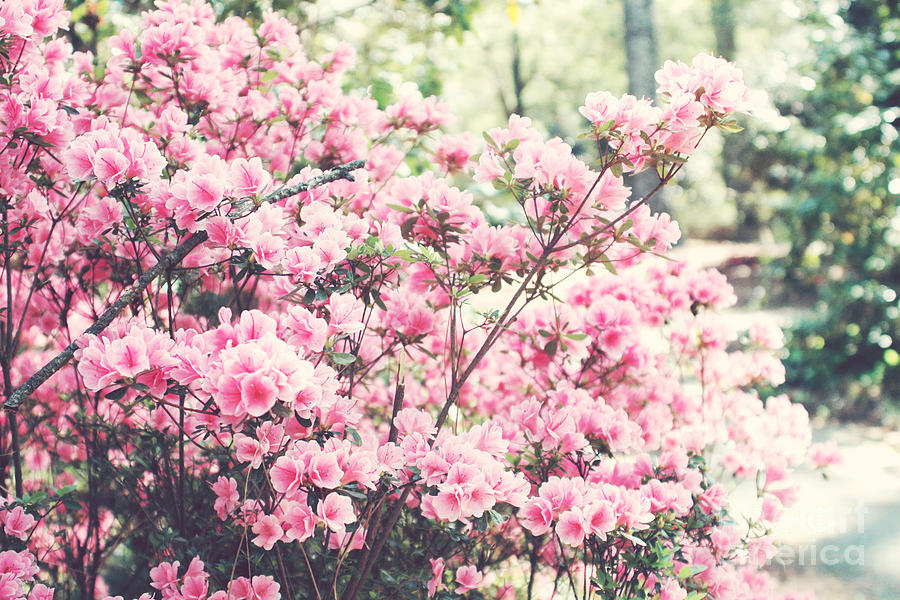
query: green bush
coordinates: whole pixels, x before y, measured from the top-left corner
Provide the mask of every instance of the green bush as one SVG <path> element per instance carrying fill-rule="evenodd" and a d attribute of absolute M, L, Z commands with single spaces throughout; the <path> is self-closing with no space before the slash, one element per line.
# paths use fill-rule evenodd
<path fill-rule="evenodd" d="M 815 60 L 808 70 L 816 85 L 801 98 L 782 103 L 782 110 L 795 116 L 800 123 L 776 146 L 780 158 L 771 172 L 774 181 L 791 192 L 779 214 L 790 236 L 791 250 L 779 266 L 787 288 L 817 295 L 814 307 L 817 317 L 795 327 L 791 333 L 788 371 L 791 382 L 810 391 L 809 400 L 825 404 L 844 417 L 870 417 L 900 401 L 900 341 L 900 308 L 896 292 L 900 283 L 900 211 L 900 144 L 897 140 L 900 123 L 900 9 L 897 2 L 854 0 L 843 4 L 819 2 L 811 5 Z"/>

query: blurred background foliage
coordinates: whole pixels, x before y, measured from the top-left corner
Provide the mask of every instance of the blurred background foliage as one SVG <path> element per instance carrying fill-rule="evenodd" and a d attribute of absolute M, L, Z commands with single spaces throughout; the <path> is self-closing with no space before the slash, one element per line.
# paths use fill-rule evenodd
<path fill-rule="evenodd" d="M 788 373 L 793 383 L 824 399 L 843 416 L 861 418 L 895 408 L 900 397 L 900 311 L 897 291 L 900 284 L 900 145 L 897 140 L 900 123 L 900 10 L 896 1 L 856 0 L 851 2 L 810 4 L 804 18 L 815 59 L 803 71 L 812 81 L 798 90 L 783 89 L 776 100 L 779 110 L 794 117 L 797 123 L 777 139 L 770 184 L 786 193 L 776 213 L 790 243 L 790 252 L 778 265 L 778 274 L 788 292 L 815 297 L 815 317 L 792 329 Z"/>
<path fill-rule="evenodd" d="M 896 0 L 537 0 L 213 0 L 219 14 L 259 19 L 266 8 L 281 10 L 300 27 L 311 53 L 330 50 L 344 40 L 359 52 L 350 87 L 368 88 L 382 106 L 407 93 L 413 81 L 424 95 L 439 94 L 452 105 L 457 121 L 450 130 L 477 132 L 499 124 L 513 111 L 531 117 L 540 128 L 577 146 L 583 123 L 576 110 L 590 90 L 642 91 L 662 59 L 686 60 L 702 50 L 736 60 L 753 91 L 752 114 L 743 120 L 745 130 L 727 142 L 712 138 L 667 193 L 664 207 L 675 215 L 688 237 L 760 242 L 769 252 L 767 278 L 757 282 L 757 298 L 802 309 L 804 315 L 789 332 L 788 378 L 798 398 L 843 418 L 880 418 L 900 405 L 900 305 L 897 292 L 900 281 L 900 142 L 900 10 Z M 149 0 L 67 0 L 74 22 L 69 36 L 76 49 L 97 50 L 97 41 L 123 27 L 138 28 L 138 13 L 150 5 Z M 635 54 L 633 48 L 649 46 L 651 51 Z"/>

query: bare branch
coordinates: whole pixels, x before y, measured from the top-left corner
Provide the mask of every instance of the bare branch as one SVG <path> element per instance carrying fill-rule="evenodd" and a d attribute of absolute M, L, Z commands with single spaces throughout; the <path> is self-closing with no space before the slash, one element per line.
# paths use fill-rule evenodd
<path fill-rule="evenodd" d="M 173 250 L 161 257 L 157 263 L 142 274 L 135 283 L 120 296 L 83 334 L 97 335 L 107 328 L 119 314 L 138 297 L 144 289 L 158 277 L 168 270 L 176 266 L 195 248 L 208 239 L 206 231 L 200 231 L 189 236 Z M 2 406 L 8 411 L 14 411 L 48 379 L 70 361 L 78 347 L 77 338 L 34 374 L 8 397 Z M 305 182 L 281 188 L 263 198 L 262 202 L 275 202 L 302 192 L 340 179 L 353 180 L 352 171 L 362 168 L 366 161 L 359 160 L 335 167 Z M 239 218 L 247 215 L 254 209 L 254 200 L 244 199 L 236 205 Z"/>

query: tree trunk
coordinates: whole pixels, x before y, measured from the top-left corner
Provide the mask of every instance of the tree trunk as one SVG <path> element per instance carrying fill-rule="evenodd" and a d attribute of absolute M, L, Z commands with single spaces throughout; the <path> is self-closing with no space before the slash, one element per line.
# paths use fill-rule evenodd
<path fill-rule="evenodd" d="M 653 0 L 623 0 L 624 6 L 625 46 L 629 93 L 639 98 L 644 97 L 651 99 L 656 98 L 656 84 L 654 76 L 658 66 L 658 54 L 653 9 Z M 642 199 L 658 185 L 659 179 L 655 171 L 651 169 L 628 177 L 626 182 L 632 187 L 632 199 Z M 659 191 L 650 205 L 656 213 L 667 209 L 664 199 L 663 190 Z"/>
<path fill-rule="evenodd" d="M 744 134 L 732 134 L 723 148 L 721 159 L 721 173 L 729 196 L 734 201 L 736 210 L 735 229 L 735 238 L 742 240 L 755 239 L 759 234 L 760 220 L 756 207 L 745 195 L 748 190 L 746 184 L 742 184 L 740 174 L 741 156 L 747 149 L 747 140 Z M 711 20 L 714 31 L 717 55 L 732 61 L 736 58 L 736 19 L 735 0 L 711 0 Z"/>
<path fill-rule="evenodd" d="M 517 30 L 513 32 L 512 49 L 512 59 L 511 66 L 515 106 L 514 113 L 523 116 L 525 115 L 525 107 L 523 97 L 525 86 L 527 82 L 523 78 L 521 62 L 521 53 L 519 35 Z"/>
<path fill-rule="evenodd" d="M 716 43 L 716 51 L 718 55 L 729 60 L 734 60 L 736 53 L 736 27 L 735 12 L 733 0 L 712 0 L 711 5 L 711 20 L 714 31 Z"/>

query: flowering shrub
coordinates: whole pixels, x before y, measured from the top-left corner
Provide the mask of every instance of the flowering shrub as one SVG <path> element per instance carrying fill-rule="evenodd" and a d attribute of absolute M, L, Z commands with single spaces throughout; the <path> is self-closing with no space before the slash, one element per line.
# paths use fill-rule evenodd
<path fill-rule="evenodd" d="M 622 172 L 651 168 L 667 184 L 711 127 L 729 129 L 747 94 L 736 69 L 723 60 L 701 55 L 690 65 L 668 62 L 657 75 L 664 104 L 594 92 L 582 107 L 599 159 L 589 166 L 561 139 L 546 140 L 521 116 L 485 133 L 480 149 L 471 136 L 441 136 L 448 108 L 437 99 L 408 96 L 380 111 L 371 97 L 342 91 L 341 75 L 353 62 L 346 46 L 317 62 L 305 55 L 296 31 L 279 15 L 267 12 L 255 29 L 237 17 L 216 23 L 207 4 L 166 1 L 144 16 L 139 35 L 122 30 L 108 42 L 113 56 L 103 65 L 55 35 L 67 22 L 60 0 L 0 4 L 0 189 L 3 203 L 2 356 L 5 396 L 0 472 L 7 488 L 1 518 L 0 600 L 65 595 L 186 599 L 548 597 L 559 587 L 577 597 L 687 599 L 772 598 L 771 583 L 757 568 L 775 553 L 767 534 L 795 493 L 786 476 L 806 455 L 810 437 L 806 412 L 780 395 L 761 402 L 754 385 L 777 386 L 785 375 L 776 357 L 781 334 L 758 327 L 742 336 L 728 330 L 714 311 L 735 301 L 724 277 L 659 258 L 680 236 L 677 225 L 623 185 Z M 470 192 L 453 186 L 445 174 L 463 172 L 519 204 L 519 219 L 498 227 L 490 225 Z M 756 482 L 760 505 L 744 524 L 728 514 L 728 489 L 740 478 Z M 558 283 L 582 270 L 594 275 L 566 288 Z"/>

